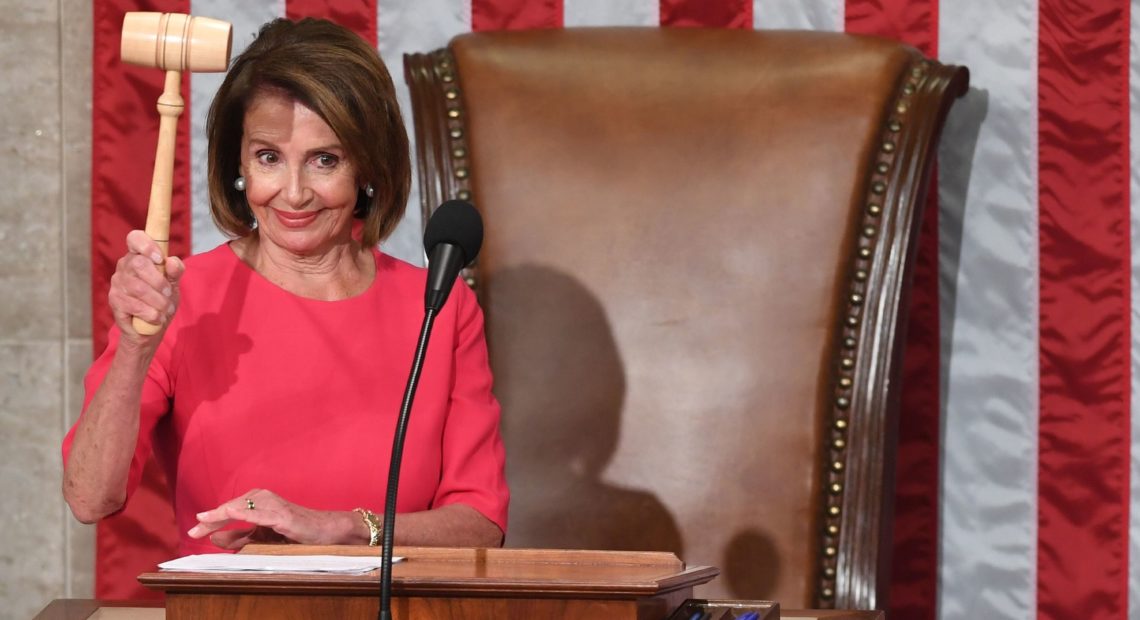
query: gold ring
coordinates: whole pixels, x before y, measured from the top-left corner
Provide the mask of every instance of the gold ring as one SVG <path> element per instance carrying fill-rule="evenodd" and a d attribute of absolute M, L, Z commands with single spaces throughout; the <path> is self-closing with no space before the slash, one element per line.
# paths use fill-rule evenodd
<path fill-rule="evenodd" d="M 255 509 L 255 505 L 253 500 L 248 498 L 247 497 L 246 502 L 246 503 L 248 510 L 253 510 Z"/>

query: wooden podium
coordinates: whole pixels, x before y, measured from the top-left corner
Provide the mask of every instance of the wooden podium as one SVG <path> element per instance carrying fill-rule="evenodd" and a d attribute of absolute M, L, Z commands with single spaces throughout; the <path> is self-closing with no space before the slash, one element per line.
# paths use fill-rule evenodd
<path fill-rule="evenodd" d="M 469 549 L 396 547 L 394 555 L 406 558 L 392 567 L 393 617 L 399 620 L 430 618 L 477 620 L 510 618 L 663 620 L 692 595 L 694 586 L 709 582 L 720 573 L 715 567 L 687 567 L 672 553 L 645 552 L 503 549 Z M 379 570 L 364 575 L 159 572 L 145 573 L 138 578 L 145 586 L 165 592 L 167 620 L 214 618 L 376 618 L 379 604 Z M 282 554 L 379 555 L 379 548 L 348 546 L 248 545 L 242 553 Z"/>

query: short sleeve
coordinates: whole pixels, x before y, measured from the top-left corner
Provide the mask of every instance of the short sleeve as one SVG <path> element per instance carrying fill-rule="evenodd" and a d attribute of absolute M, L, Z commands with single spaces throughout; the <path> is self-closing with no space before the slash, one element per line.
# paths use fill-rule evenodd
<path fill-rule="evenodd" d="M 505 452 L 500 432 L 500 406 L 492 392 L 492 377 L 484 331 L 483 314 L 471 290 L 465 286 L 458 286 L 453 293 L 457 307 L 456 332 L 450 400 L 443 434 L 441 479 L 433 503 L 433 508 L 461 502 L 474 508 L 506 532 L 509 496 L 505 475 Z"/>
<path fill-rule="evenodd" d="M 172 348 L 169 344 L 170 334 L 169 330 L 148 370 L 141 397 L 139 433 L 128 476 L 126 495 L 128 500 L 140 484 L 143 468 L 152 449 L 153 431 L 160 420 L 169 410 L 173 391 L 169 363 Z M 87 371 L 84 380 L 84 392 L 83 417 L 96 391 L 105 378 L 118 346 L 121 334 L 117 326 L 113 326 L 109 331 L 107 347 Z M 67 464 L 78 422 L 65 435 L 62 445 L 63 464 Z"/>

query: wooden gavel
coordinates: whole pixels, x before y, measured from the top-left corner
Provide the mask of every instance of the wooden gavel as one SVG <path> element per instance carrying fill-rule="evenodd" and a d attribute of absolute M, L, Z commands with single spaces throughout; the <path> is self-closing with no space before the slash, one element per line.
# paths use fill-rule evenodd
<path fill-rule="evenodd" d="M 166 70 L 164 89 L 157 102 L 160 122 L 145 231 L 159 246 L 164 258 L 168 255 L 174 160 L 178 118 L 185 106 L 181 93 L 181 75 L 182 71 L 203 72 L 224 72 L 228 66 L 232 42 L 232 25 L 224 21 L 175 13 L 127 12 L 123 21 L 120 59 L 130 64 Z M 138 333 L 146 335 L 157 333 L 159 327 L 134 316 L 131 324 Z"/>

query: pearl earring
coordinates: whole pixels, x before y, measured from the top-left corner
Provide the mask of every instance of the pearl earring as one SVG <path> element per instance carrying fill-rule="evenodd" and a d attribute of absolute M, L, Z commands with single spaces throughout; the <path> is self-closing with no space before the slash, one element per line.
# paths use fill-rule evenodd
<path fill-rule="evenodd" d="M 365 188 L 364 187 L 364 192 L 366 196 L 370 198 L 374 197 L 375 191 L 371 184 L 367 184 Z"/>
<path fill-rule="evenodd" d="M 239 176 L 234 180 L 233 185 L 234 189 L 240 192 L 244 192 L 246 189 L 246 181 L 243 176 Z"/>

